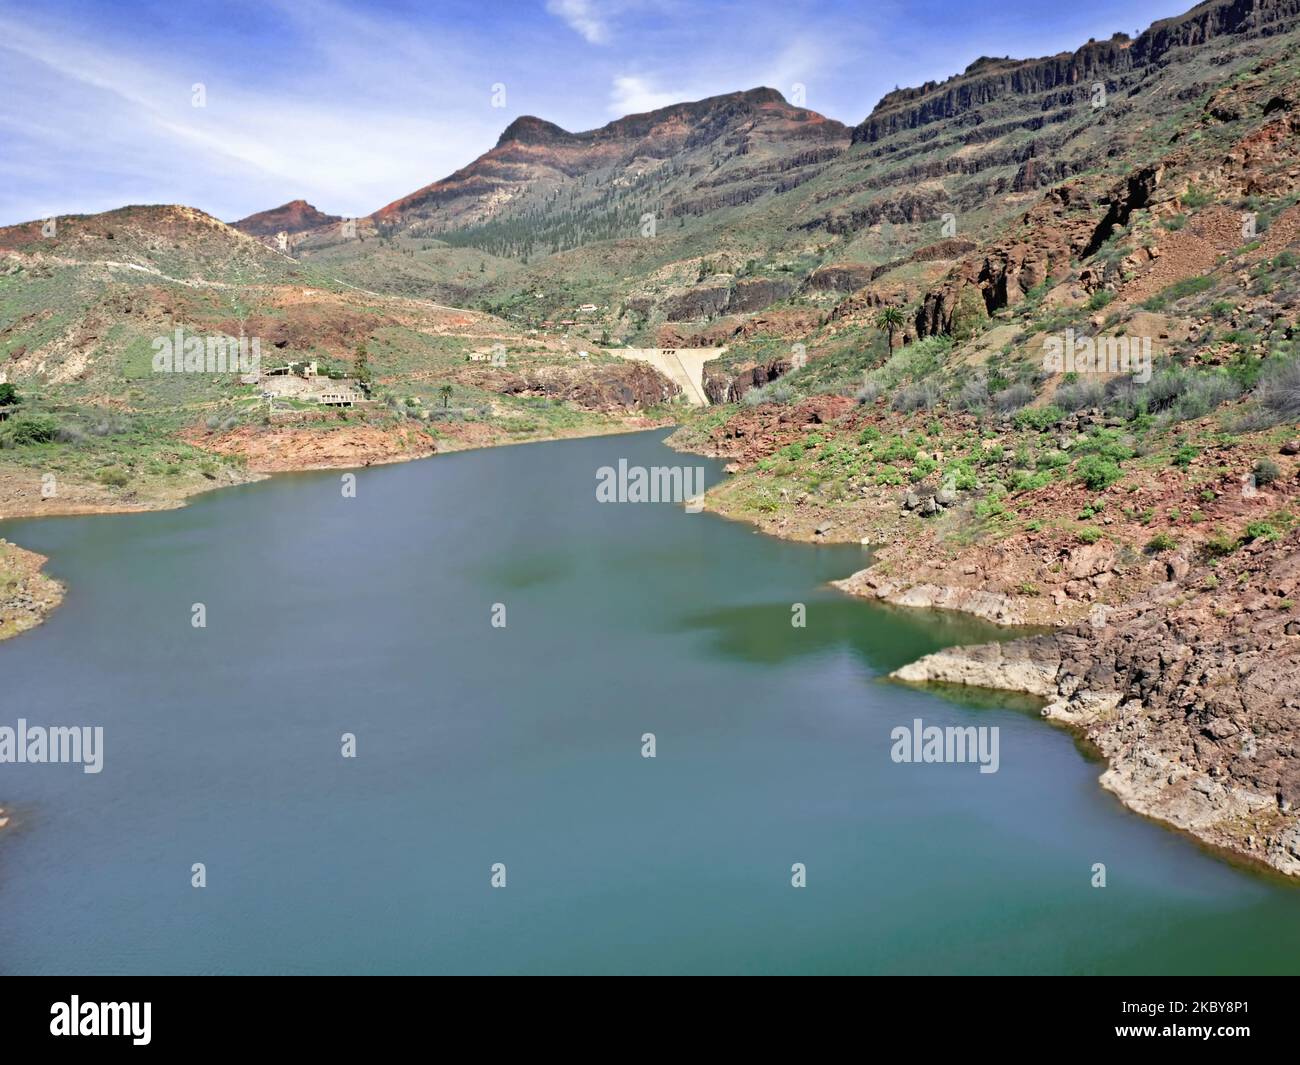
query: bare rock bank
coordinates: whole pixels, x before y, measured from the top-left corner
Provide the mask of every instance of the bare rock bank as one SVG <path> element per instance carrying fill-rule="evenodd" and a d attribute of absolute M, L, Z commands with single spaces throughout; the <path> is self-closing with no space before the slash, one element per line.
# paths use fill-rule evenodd
<path fill-rule="evenodd" d="M 1122 609 L 1099 608 L 1090 619 L 1050 634 L 1004 643 L 944 650 L 895 671 L 894 678 L 911 682 L 944 682 L 1031 693 L 1047 700 L 1043 715 L 1084 735 L 1109 761 L 1100 782 L 1131 809 L 1181 829 L 1205 843 L 1300 877 L 1300 618 L 1294 603 L 1300 587 L 1300 532 L 1278 541 L 1249 543 L 1227 558 L 1198 563 L 1178 593 L 1163 585 L 1144 600 Z"/>
<path fill-rule="evenodd" d="M 61 584 L 40 571 L 47 560 L 42 556 L 0 539 L 0 640 L 15 636 L 41 623 L 62 601 L 64 590 Z"/>

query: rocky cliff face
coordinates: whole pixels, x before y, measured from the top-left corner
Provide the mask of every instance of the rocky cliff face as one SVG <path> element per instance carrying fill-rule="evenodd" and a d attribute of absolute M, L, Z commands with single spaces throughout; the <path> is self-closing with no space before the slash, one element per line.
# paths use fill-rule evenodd
<path fill-rule="evenodd" d="M 652 367 L 644 363 L 630 361 L 612 365 L 600 365 L 581 372 L 553 366 L 524 372 L 501 375 L 495 381 L 490 373 L 473 383 L 491 388 L 504 395 L 544 397 L 572 402 L 588 409 L 603 411 L 628 411 L 648 408 L 668 401 L 680 394 L 681 389 Z"/>
<path fill-rule="evenodd" d="M 1224 67 L 1241 70 L 1273 38 L 1300 28 L 1300 0 L 1211 0 L 1178 17 L 1157 22 L 1134 40 L 1122 34 L 1060 55 L 1033 60 L 981 59 L 953 79 L 889 93 L 854 133 L 850 158 L 872 161 L 857 185 L 820 193 L 828 207 L 800 224 L 807 229 L 850 235 L 884 223 L 917 226 L 947 218 L 956 228 L 971 211 L 1003 216 L 937 287 L 914 283 L 894 301 L 911 305 L 916 336 L 961 333 L 987 316 L 1019 303 L 1029 292 L 1067 272 L 1072 261 L 1092 254 L 1136 212 L 1170 206 L 1191 183 L 1203 188 L 1223 180 L 1224 191 L 1248 196 L 1253 186 L 1273 195 L 1288 182 L 1264 161 L 1267 155 L 1288 157 L 1285 128 L 1235 147 L 1225 159 L 1214 159 L 1211 146 L 1221 126 L 1296 107 L 1289 95 L 1256 100 L 1240 81 L 1224 85 Z M 1201 129 L 1177 129 L 1207 96 Z M 877 267 L 865 285 L 888 284 L 890 270 Z M 1025 207 L 1026 196 L 1042 191 L 1042 199 Z M 1153 139 L 1154 129 L 1176 129 Z"/>
<path fill-rule="evenodd" d="M 964 257 L 938 287 L 920 293 L 914 319 L 917 337 L 960 332 L 964 298 L 966 311 L 984 317 L 1015 305 L 1044 282 L 1064 276 L 1073 261 L 1093 255 L 1139 211 L 1152 210 L 1169 216 L 1178 212 L 1181 196 L 1195 183 L 1203 192 L 1213 189 L 1226 199 L 1280 192 L 1293 186 L 1298 173 L 1293 161 L 1300 130 L 1300 104 L 1289 95 L 1257 100 L 1237 96 L 1216 106 L 1239 109 L 1242 117 L 1273 116 L 1262 127 L 1237 141 L 1223 156 L 1207 161 L 1203 153 L 1185 145 L 1174 148 L 1160 160 L 1139 166 L 1107 187 L 1099 188 L 1095 178 L 1073 180 L 1052 188 L 1020 218 L 1010 234 Z M 1103 279 L 1090 271 L 1080 277 L 1086 289 L 1094 290 Z M 1206 108 L 1207 121 L 1214 121 L 1214 101 Z"/>
<path fill-rule="evenodd" d="M 1105 42 L 1091 41 L 1072 53 L 1031 60 L 980 58 L 956 77 L 886 94 L 866 120 L 853 130 L 853 143 L 873 143 L 904 130 L 912 130 L 936 122 L 979 122 L 978 108 L 1011 97 L 1028 97 L 1056 93 L 1068 100 L 1081 90 L 1086 97 L 1094 82 L 1106 83 L 1166 60 L 1175 49 L 1198 46 L 1227 35 L 1268 35 L 1286 28 L 1300 13 L 1300 0 L 1209 0 L 1183 15 L 1157 22 L 1134 40 L 1121 32 Z"/>

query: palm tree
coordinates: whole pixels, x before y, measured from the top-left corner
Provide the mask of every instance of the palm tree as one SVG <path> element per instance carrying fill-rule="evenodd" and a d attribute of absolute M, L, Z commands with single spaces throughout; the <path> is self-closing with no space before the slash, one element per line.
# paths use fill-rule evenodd
<path fill-rule="evenodd" d="M 445 384 L 439 387 L 439 393 L 442 398 L 444 409 L 447 409 L 450 398 L 453 392 L 453 387 L 449 384 Z"/>
<path fill-rule="evenodd" d="M 875 326 L 878 330 L 887 331 L 890 351 L 892 352 L 897 331 L 902 327 L 904 321 L 902 312 L 894 307 L 884 307 L 878 313 L 875 320 Z"/>
<path fill-rule="evenodd" d="M 354 376 L 363 388 L 367 388 L 372 383 L 373 375 L 368 359 L 368 352 L 366 344 L 362 341 L 356 349 L 354 363 Z"/>

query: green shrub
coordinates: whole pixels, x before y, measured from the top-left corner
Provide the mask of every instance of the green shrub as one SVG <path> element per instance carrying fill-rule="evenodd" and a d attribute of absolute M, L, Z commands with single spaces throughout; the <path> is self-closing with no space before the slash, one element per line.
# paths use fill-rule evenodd
<path fill-rule="evenodd" d="M 1251 422 L 1252 427 L 1261 428 L 1284 421 L 1294 421 L 1300 418 L 1300 359 L 1271 357 L 1262 366 L 1258 360 L 1251 359 L 1259 383 L 1255 393 L 1256 410 Z"/>
<path fill-rule="evenodd" d="M 96 472 L 95 479 L 101 484 L 113 487 L 125 487 L 131 480 L 125 471 L 117 467 L 106 467 Z"/>
<path fill-rule="evenodd" d="M 1075 411 L 1093 407 L 1102 407 L 1106 400 L 1105 386 L 1100 382 L 1090 380 L 1064 383 L 1056 389 L 1053 399 L 1054 405 L 1064 410 Z"/>
<path fill-rule="evenodd" d="M 1177 542 L 1169 535 L 1165 533 L 1159 533 L 1148 541 L 1144 548 L 1145 552 L 1149 554 L 1153 554 L 1173 549 L 1177 546 Z"/>
<path fill-rule="evenodd" d="M 1012 490 L 1018 492 L 1032 491 L 1043 487 L 1051 483 L 1053 479 L 1052 474 L 1047 470 L 1030 473 L 1029 471 L 1017 470 L 1012 473 L 1010 480 Z"/>
<path fill-rule="evenodd" d="M 1209 274 L 1181 279 L 1142 303 L 1144 309 L 1152 311 L 1162 310 L 1167 304 L 1206 291 L 1214 286 L 1216 280 Z"/>
<path fill-rule="evenodd" d="M 996 410 L 1003 413 L 1009 413 L 1013 411 L 1019 411 L 1033 401 L 1035 394 L 1033 388 L 1026 384 L 1018 382 L 993 394 L 991 400 Z"/>
<path fill-rule="evenodd" d="M 1206 541 L 1205 550 L 1212 557 L 1225 557 L 1233 553 L 1240 545 L 1240 538 L 1218 530 L 1214 535 Z"/>
<path fill-rule="evenodd" d="M 978 290 L 970 286 L 965 286 L 959 293 L 952 315 L 950 328 L 953 339 L 959 341 L 969 339 L 988 321 L 988 310 Z"/>
<path fill-rule="evenodd" d="M 1107 306 L 1115 297 L 1114 291 L 1104 289 L 1100 289 L 1092 293 L 1087 304 L 1088 311 L 1093 312 L 1101 310 Z"/>
<path fill-rule="evenodd" d="M 1117 462 L 1100 455 L 1085 455 L 1077 464 L 1075 470 L 1078 479 L 1089 488 L 1095 491 L 1103 490 L 1122 478 L 1122 472 Z"/>
<path fill-rule="evenodd" d="M 7 446 L 18 447 L 54 441 L 57 432 L 57 425 L 52 419 L 44 416 L 31 416 L 13 419 L 4 424 L 2 441 Z"/>
<path fill-rule="evenodd" d="M 1094 526 L 1087 526 L 1079 530 L 1078 537 L 1081 542 L 1088 545 L 1094 544 L 1102 538 L 1102 531 L 1098 528 Z"/>
<path fill-rule="evenodd" d="M 915 460 L 918 448 L 912 443 L 900 436 L 895 436 L 883 447 L 874 453 L 878 461 L 889 463 L 901 460 L 911 461 Z"/>
<path fill-rule="evenodd" d="M 1085 440 L 1076 446 L 1076 455 L 1094 455 L 1111 460 L 1116 463 L 1121 463 L 1133 457 L 1134 451 L 1130 444 L 1117 429 L 1098 429 Z"/>
<path fill-rule="evenodd" d="M 1054 404 L 1039 408 L 1025 408 L 1018 411 L 1013 420 L 1017 428 L 1024 429 L 1032 429 L 1039 432 L 1046 431 L 1061 421 L 1064 417 L 1064 412 Z"/>
<path fill-rule="evenodd" d="M 1245 532 L 1246 540 L 1253 540 L 1260 539 L 1271 542 L 1278 540 L 1281 534 L 1272 524 L 1266 521 L 1257 521 L 1247 524 Z"/>
<path fill-rule="evenodd" d="M 974 468 L 965 460 L 959 460 L 951 463 L 946 467 L 943 477 L 943 483 L 954 490 L 968 491 L 974 489 L 979 480 Z"/>
<path fill-rule="evenodd" d="M 1237 398 L 1242 387 L 1230 374 L 1219 371 L 1193 371 L 1182 376 L 1173 394 L 1163 396 L 1147 394 L 1148 409 L 1154 413 L 1158 411 L 1174 421 L 1194 420 L 1205 416 L 1222 404 Z M 1150 383 L 1158 388 L 1157 382 L 1172 375 L 1164 374 Z"/>
<path fill-rule="evenodd" d="M 929 410 L 936 406 L 941 398 L 940 386 L 932 381 L 928 380 L 902 387 L 896 392 L 891 401 L 892 410 L 909 413 L 919 410 Z"/>

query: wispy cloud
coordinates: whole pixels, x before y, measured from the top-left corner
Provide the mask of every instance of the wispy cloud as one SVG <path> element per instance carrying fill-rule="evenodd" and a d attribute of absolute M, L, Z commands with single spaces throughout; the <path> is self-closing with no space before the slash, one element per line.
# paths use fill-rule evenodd
<path fill-rule="evenodd" d="M 561 19 L 591 44 L 603 44 L 609 42 L 610 30 L 605 14 L 594 0 L 547 0 L 547 10 Z"/>
<path fill-rule="evenodd" d="M 458 86 L 478 87 L 454 73 L 454 62 L 412 42 L 363 56 L 368 33 L 381 34 L 383 28 L 349 19 L 344 31 L 317 40 L 323 49 L 335 53 L 322 72 L 341 81 L 330 88 L 307 76 L 268 86 L 230 74 L 221 62 L 188 54 L 140 56 L 109 42 L 87 42 L 63 27 L 41 28 L 0 15 L 0 92 L 6 99 L 0 130 L 9 130 L 16 148 L 0 166 L 0 175 L 18 177 L 17 164 L 24 163 L 24 183 L 0 193 L 5 223 L 36 216 L 99 209 L 127 202 L 188 202 L 230 219 L 302 195 L 331 212 L 358 216 L 455 169 L 490 145 L 506 120 L 489 106 L 489 83 L 478 92 L 463 90 L 457 106 L 438 106 L 438 84 L 411 76 L 411 70 L 441 70 Z M 107 202 L 83 193 L 72 196 L 73 179 L 98 169 Z M 399 84 L 373 76 L 385 57 L 391 65 L 400 52 Z M 31 162 L 44 158 L 48 188 L 32 187 Z M 207 106 L 193 107 L 192 85 L 204 84 Z M 23 115 L 43 115 L 38 123 Z"/>

